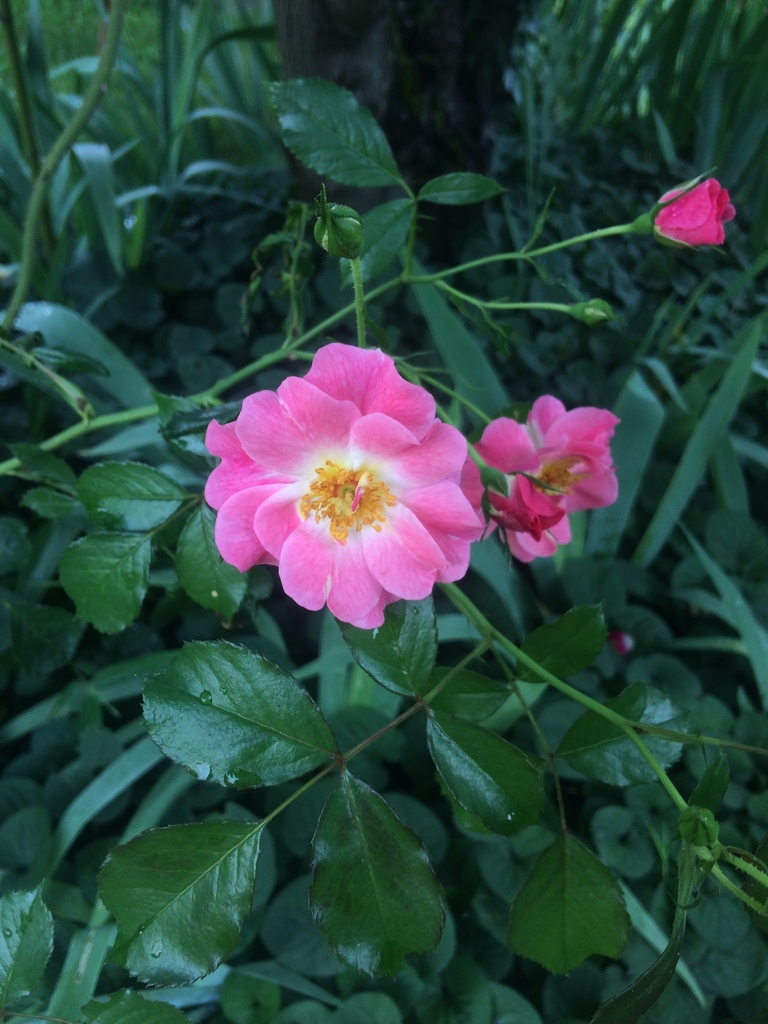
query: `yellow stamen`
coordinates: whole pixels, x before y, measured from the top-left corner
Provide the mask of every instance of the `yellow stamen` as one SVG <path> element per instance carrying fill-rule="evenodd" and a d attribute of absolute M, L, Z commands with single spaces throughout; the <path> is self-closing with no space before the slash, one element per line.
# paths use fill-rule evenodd
<path fill-rule="evenodd" d="M 304 520 L 313 515 L 316 523 L 320 523 L 321 519 L 328 519 L 330 535 L 339 543 L 345 543 L 351 529 L 359 533 L 366 526 L 370 526 L 379 533 L 382 528 L 381 524 L 386 522 L 386 508 L 396 505 L 396 500 L 385 484 L 379 481 L 367 470 L 352 470 L 344 468 L 327 459 L 324 465 L 315 469 L 316 477 L 309 486 L 309 492 L 302 497 L 299 504 L 299 513 Z"/>
<path fill-rule="evenodd" d="M 574 484 L 588 476 L 588 472 L 576 473 L 571 472 L 571 467 L 580 461 L 579 456 L 567 456 L 559 460 L 542 464 L 542 469 L 537 475 L 536 479 L 539 485 L 538 489 L 544 492 L 553 491 L 569 494 Z"/>

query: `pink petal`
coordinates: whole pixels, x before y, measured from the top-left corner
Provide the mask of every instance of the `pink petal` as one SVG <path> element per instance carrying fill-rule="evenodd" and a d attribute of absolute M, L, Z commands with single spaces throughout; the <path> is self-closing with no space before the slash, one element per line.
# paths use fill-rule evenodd
<path fill-rule="evenodd" d="M 382 587 L 398 597 L 406 599 L 420 599 L 431 593 L 436 577 L 437 570 L 447 569 L 447 561 L 440 547 L 410 510 L 399 504 L 389 511 L 386 525 L 380 533 L 368 528 L 362 532 L 363 547 L 370 571 Z"/>
<path fill-rule="evenodd" d="M 323 525 L 308 519 L 289 536 L 281 551 L 279 573 L 285 592 L 300 605 L 311 610 L 317 610 L 327 603 L 332 613 L 343 621 L 351 621 L 367 615 L 379 602 L 382 588 L 369 571 L 358 536 L 351 539 L 344 545 L 332 539 Z"/>
<path fill-rule="evenodd" d="M 254 529 L 265 549 L 276 558 L 280 557 L 283 546 L 288 537 L 303 523 L 298 511 L 299 501 L 307 491 L 307 486 L 304 481 L 294 481 L 271 494 L 259 507 L 254 517 Z"/>
<path fill-rule="evenodd" d="M 533 404 L 527 418 L 527 424 L 531 427 L 535 437 L 543 438 L 552 425 L 558 421 L 566 412 L 565 407 L 562 402 L 553 396 L 546 395 L 538 398 Z"/>
<path fill-rule="evenodd" d="M 459 485 L 449 481 L 443 481 L 435 484 L 403 491 L 399 499 L 401 504 L 411 510 L 423 526 L 432 534 L 436 531 L 470 540 L 478 540 L 485 522 L 480 522 L 476 512 Z"/>
<path fill-rule="evenodd" d="M 223 559 L 243 572 L 257 564 L 277 564 L 273 557 L 265 550 L 254 530 L 253 522 L 256 511 L 270 488 L 261 486 L 240 491 L 231 496 L 222 506 L 217 515 L 214 531 L 215 543 Z"/>
<path fill-rule="evenodd" d="M 334 400 L 301 378 L 287 378 L 276 393 L 262 391 L 246 398 L 236 425 L 238 437 L 247 453 L 256 461 L 268 468 L 286 475 L 307 477 L 312 475 L 320 460 L 341 458 L 347 450 L 350 428 L 360 414 L 352 403 Z"/>
<path fill-rule="evenodd" d="M 426 390 L 403 379 L 397 371 L 393 360 L 378 349 L 363 349 L 331 342 L 316 353 L 310 370 L 304 379 L 310 382 L 334 398 L 352 401 L 364 416 L 378 411 L 398 421 L 420 439 L 430 429 L 435 417 L 435 401 Z"/>
<path fill-rule="evenodd" d="M 509 418 L 503 417 L 493 421 L 486 427 L 480 440 L 475 447 L 476 451 L 487 464 L 505 473 L 520 472 L 535 473 L 539 467 L 539 461 L 534 443 L 526 427 Z"/>
<path fill-rule="evenodd" d="M 350 446 L 354 464 L 359 467 L 378 462 L 381 466 L 375 471 L 391 488 L 435 483 L 449 476 L 458 476 L 466 459 L 467 443 L 458 430 L 446 424 L 436 422 L 420 443 L 407 428 L 390 417 L 379 414 L 372 414 L 363 417 L 354 424 L 350 437 Z"/>
<path fill-rule="evenodd" d="M 535 540 L 530 534 L 506 532 L 506 539 L 512 554 L 519 560 L 527 563 L 538 557 L 551 557 L 555 552 L 559 544 L 569 543 L 571 539 L 570 527 L 566 516 L 558 523 L 548 529 L 539 540 Z"/>

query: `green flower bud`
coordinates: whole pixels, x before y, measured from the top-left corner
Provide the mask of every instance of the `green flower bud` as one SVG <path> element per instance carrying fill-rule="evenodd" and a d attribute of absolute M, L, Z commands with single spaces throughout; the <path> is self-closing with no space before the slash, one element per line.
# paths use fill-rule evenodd
<path fill-rule="evenodd" d="M 317 219 L 314 228 L 314 236 L 319 245 L 332 257 L 354 259 L 360 255 L 363 239 L 363 228 L 361 216 L 351 207 L 327 202 L 325 186 L 323 184 L 321 193 L 315 200 L 315 208 Z"/>
<path fill-rule="evenodd" d="M 710 846 L 717 842 L 719 833 L 719 826 L 712 812 L 706 808 L 690 805 L 681 813 L 678 826 L 680 837 L 691 845 L 703 847 Z"/>
<path fill-rule="evenodd" d="M 591 300 L 571 306 L 569 312 L 571 316 L 591 326 L 614 319 L 611 306 L 605 301 L 601 299 L 591 299 Z"/>

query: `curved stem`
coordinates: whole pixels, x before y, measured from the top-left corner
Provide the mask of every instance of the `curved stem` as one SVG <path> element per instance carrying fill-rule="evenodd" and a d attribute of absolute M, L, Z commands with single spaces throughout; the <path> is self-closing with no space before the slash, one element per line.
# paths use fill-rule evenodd
<path fill-rule="evenodd" d="M 24 225 L 19 276 L 0 329 L 5 336 L 9 337 L 16 319 L 28 293 L 32 280 L 36 255 L 36 239 L 40 221 L 44 213 L 49 184 L 57 168 L 89 120 L 102 98 L 105 84 L 111 72 L 116 59 L 121 30 L 128 0 L 113 0 L 109 22 L 99 63 L 83 97 L 81 105 L 58 137 L 40 165 L 30 199 Z"/>
<path fill-rule="evenodd" d="M 494 263 L 529 260 L 575 245 L 601 238 L 628 233 L 634 233 L 633 224 L 623 224 L 600 229 L 554 243 L 537 249 L 496 254 L 481 258 L 438 272 L 413 276 L 404 274 L 404 283 L 412 284 L 436 282 L 464 272 L 490 265 Z"/>
<path fill-rule="evenodd" d="M 672 782 L 663 767 L 637 733 L 634 726 L 621 715 L 573 687 L 545 669 L 492 625 L 474 604 L 455 584 L 445 583 L 440 586 L 459 610 L 485 634 L 490 634 L 497 643 L 515 657 L 518 662 L 528 668 L 541 680 L 617 727 L 631 740 L 657 777 L 677 808 L 682 811 L 688 807 L 687 803 Z"/>
<path fill-rule="evenodd" d="M 571 313 L 571 306 L 567 304 L 544 302 L 510 302 L 499 300 L 485 301 L 463 292 L 442 281 L 437 281 L 436 285 L 440 290 L 454 298 L 482 309 L 499 310 L 547 310 L 567 313 Z"/>

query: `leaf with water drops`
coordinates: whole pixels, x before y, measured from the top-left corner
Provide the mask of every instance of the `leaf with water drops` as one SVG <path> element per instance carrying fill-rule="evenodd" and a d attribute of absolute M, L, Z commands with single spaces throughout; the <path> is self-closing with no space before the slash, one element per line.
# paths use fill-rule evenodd
<path fill-rule="evenodd" d="M 382 626 L 371 630 L 340 623 L 341 632 L 355 659 L 363 669 L 383 686 L 397 693 L 411 695 L 429 680 L 437 656 L 437 628 L 432 596 L 420 601 L 401 601 L 390 604 L 385 611 L 385 620 Z"/>
<path fill-rule="evenodd" d="M 170 759 L 185 766 L 201 779 L 239 788 L 272 785 L 294 779 L 334 757 L 339 752 L 333 733 L 316 704 L 293 677 L 254 652 L 222 641 L 187 643 L 168 669 L 151 679 L 145 687 L 144 713 L 150 735 Z"/>
<path fill-rule="evenodd" d="M 51 915 L 41 898 L 39 890 L 24 892 L 13 892 L 0 897 L 0 1009 L 31 992 L 39 982 L 53 946 L 53 925 Z"/>
<path fill-rule="evenodd" d="M 525 754 L 497 734 L 478 725 L 448 715 L 432 713 L 429 720 L 427 735 L 431 756 L 448 791 L 459 806 L 480 820 L 486 828 L 503 835 L 512 835 L 537 822 L 545 800 L 540 774 Z"/>
<path fill-rule="evenodd" d="M 112 960 L 124 966 L 142 982 L 155 985 L 175 985 L 189 983 L 213 971 L 236 946 L 242 924 L 251 907 L 261 832 L 261 826 L 216 820 L 149 830 L 111 852 L 100 874 L 100 896 L 118 924 L 118 936 L 112 951 Z"/>

